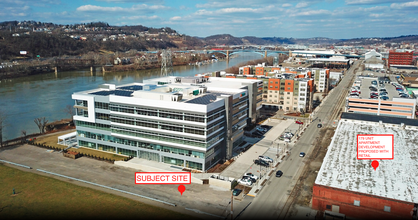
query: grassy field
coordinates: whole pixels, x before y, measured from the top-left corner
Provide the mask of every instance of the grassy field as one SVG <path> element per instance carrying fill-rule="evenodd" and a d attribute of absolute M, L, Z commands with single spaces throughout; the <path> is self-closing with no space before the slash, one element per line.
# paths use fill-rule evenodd
<path fill-rule="evenodd" d="M 88 148 L 81 147 L 77 149 L 73 148 L 69 149 L 75 152 L 92 155 L 102 158 L 106 158 L 117 161 L 123 160 L 127 158 L 127 156 L 119 155 L 115 154 Z M 60 149 L 64 149 L 68 147 L 67 146 L 58 144 L 58 137 L 66 134 L 64 133 L 60 133 L 58 134 L 54 134 L 46 136 L 41 136 L 36 138 L 35 143 L 45 144 L 46 145 L 55 147 Z M 69 133 L 73 132 L 72 130 L 71 132 L 67 132 Z"/>
<path fill-rule="evenodd" d="M 39 175 L 33 173 L 25 172 L 0 164 L 0 219 L 22 218 L 39 219 L 79 219 L 92 218 L 96 219 L 100 218 L 107 219 L 129 219 L 133 218 L 138 219 L 194 219 L 194 217 L 157 207 L 152 206 L 136 201 L 80 186 Z M 15 190 L 16 195 L 13 195 L 13 187 Z"/>

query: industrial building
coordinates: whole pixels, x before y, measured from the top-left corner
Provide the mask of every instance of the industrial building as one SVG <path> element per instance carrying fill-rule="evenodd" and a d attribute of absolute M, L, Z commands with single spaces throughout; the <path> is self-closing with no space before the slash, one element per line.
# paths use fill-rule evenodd
<path fill-rule="evenodd" d="M 405 52 L 389 51 L 388 65 L 386 66 L 390 67 L 393 65 L 413 65 L 413 51 L 409 52 Z"/>
<path fill-rule="evenodd" d="M 329 215 L 358 219 L 417 219 L 418 197 L 418 155 L 416 149 L 418 145 L 418 121 L 411 119 L 406 119 L 350 113 L 343 113 L 340 121 L 317 176 L 313 187 L 312 208 L 324 212 Z M 371 165 L 372 160 L 357 160 L 357 138 L 358 134 L 394 134 L 394 158 L 387 160 L 378 160 L 379 165 L 375 171 Z"/>
<path fill-rule="evenodd" d="M 221 161 L 231 158 L 233 148 L 241 143 L 245 127 L 248 121 L 256 120 L 257 112 L 261 107 L 262 81 L 257 80 L 233 81 L 221 78 L 212 79 L 201 77 L 167 77 L 148 80 L 143 83 L 135 83 L 118 86 L 111 84 L 105 84 L 96 89 L 74 93 L 71 98 L 75 100 L 76 113 L 74 120 L 76 125 L 78 146 L 156 161 L 178 166 L 205 171 Z"/>

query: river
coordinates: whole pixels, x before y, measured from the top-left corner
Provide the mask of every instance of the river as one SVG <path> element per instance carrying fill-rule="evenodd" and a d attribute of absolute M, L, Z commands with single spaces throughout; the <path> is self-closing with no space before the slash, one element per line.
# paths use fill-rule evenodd
<path fill-rule="evenodd" d="M 71 95 L 75 92 L 97 88 L 98 85 L 106 83 L 118 85 L 135 82 L 141 82 L 145 79 L 160 77 L 160 69 L 152 69 L 130 72 L 108 72 L 104 73 L 99 71 L 92 75 L 89 70 L 77 71 L 71 71 L 36 75 L 13 79 L 8 79 L 0 81 L 0 109 L 6 116 L 5 126 L 3 130 L 3 140 L 13 139 L 21 136 L 21 131 L 25 130 L 28 134 L 40 132 L 34 121 L 35 118 L 44 117 L 50 122 L 71 117 L 64 110 L 67 105 L 74 105 Z M 225 69 L 245 62 L 251 60 L 263 58 L 259 55 L 250 53 L 242 53 L 237 57 L 232 59 L 228 62 L 224 61 L 198 66 L 177 66 L 173 68 L 175 76 L 193 76 L 196 74 L 217 71 L 221 71 Z"/>

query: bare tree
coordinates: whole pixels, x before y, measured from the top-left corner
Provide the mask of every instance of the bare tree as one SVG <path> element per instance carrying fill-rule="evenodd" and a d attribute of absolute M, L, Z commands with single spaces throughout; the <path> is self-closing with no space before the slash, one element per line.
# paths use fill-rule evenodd
<path fill-rule="evenodd" d="M 73 117 L 75 113 L 74 107 L 71 105 L 67 105 L 64 110 L 64 112 L 68 114 L 71 118 L 72 121 L 73 119 Z"/>
<path fill-rule="evenodd" d="M 6 116 L 3 111 L 0 110 L 0 147 L 3 147 L 3 131 L 5 127 L 6 121 Z"/>
<path fill-rule="evenodd" d="M 26 130 L 21 130 L 22 137 L 22 141 L 20 142 L 24 143 L 26 139 L 27 134 Z"/>
<path fill-rule="evenodd" d="M 41 117 L 39 118 L 35 118 L 34 121 L 38 127 L 40 131 L 40 132 L 42 135 L 45 131 L 46 124 L 48 123 L 48 119 L 47 121 L 45 117 Z"/>

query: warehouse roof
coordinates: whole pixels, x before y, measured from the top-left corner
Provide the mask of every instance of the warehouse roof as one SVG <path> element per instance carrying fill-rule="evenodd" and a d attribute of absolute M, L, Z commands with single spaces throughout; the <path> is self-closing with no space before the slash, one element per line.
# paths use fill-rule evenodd
<path fill-rule="evenodd" d="M 380 123 L 359 121 L 346 120 L 341 120 L 333 138 L 315 182 L 316 184 L 351 191 L 414 203 L 418 203 L 418 152 L 416 149 L 418 145 L 418 127 L 413 127 L 417 130 L 407 129 L 403 129 L 398 126 L 394 127 L 391 125 L 378 125 Z M 379 166 L 375 171 L 371 165 L 371 160 L 357 160 L 357 134 L 394 134 L 394 160 L 379 160 Z"/>

